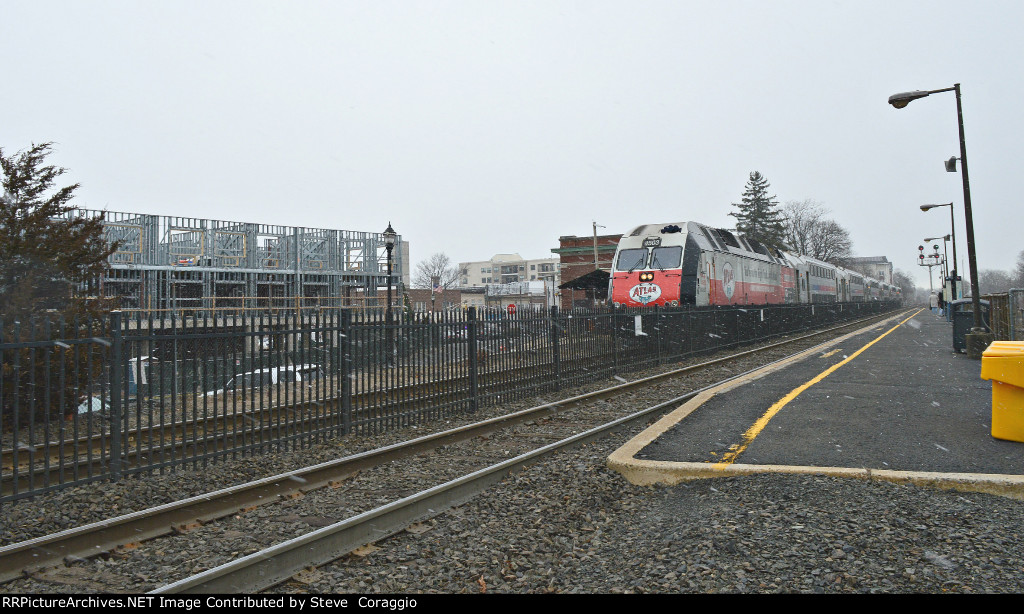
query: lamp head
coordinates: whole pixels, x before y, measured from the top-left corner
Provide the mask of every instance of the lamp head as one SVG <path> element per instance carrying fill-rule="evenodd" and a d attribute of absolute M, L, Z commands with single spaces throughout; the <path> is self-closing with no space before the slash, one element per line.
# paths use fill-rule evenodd
<path fill-rule="evenodd" d="M 391 247 L 396 243 L 397 234 L 394 230 L 389 222 L 388 226 L 382 234 L 385 242 L 386 246 Z"/>
<path fill-rule="evenodd" d="M 944 162 L 945 168 L 947 172 L 956 172 L 956 160 L 959 159 L 955 156 Z"/>
<path fill-rule="evenodd" d="M 923 91 L 914 91 L 895 94 L 889 97 L 888 102 L 894 107 L 898 109 L 906 107 L 911 101 L 928 96 L 931 92 Z"/>

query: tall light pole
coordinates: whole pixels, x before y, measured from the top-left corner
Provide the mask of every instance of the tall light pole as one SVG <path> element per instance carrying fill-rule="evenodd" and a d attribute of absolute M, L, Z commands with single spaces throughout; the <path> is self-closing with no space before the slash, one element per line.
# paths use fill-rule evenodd
<path fill-rule="evenodd" d="M 944 236 L 929 238 L 925 238 L 924 241 L 928 242 L 940 240 L 940 239 L 944 241 L 943 248 L 943 258 L 945 266 L 944 277 L 947 281 L 950 276 L 950 272 L 948 258 L 947 244 L 950 239 L 950 235 L 946 235 Z"/>
<path fill-rule="evenodd" d="M 919 266 L 927 266 L 929 271 L 929 276 L 930 296 L 934 291 L 934 287 L 932 282 L 931 271 L 933 266 L 939 266 L 937 259 L 937 250 L 935 256 L 930 256 L 926 257 L 924 254 L 924 246 L 919 244 Z M 929 257 L 933 260 L 928 260 Z"/>
<path fill-rule="evenodd" d="M 921 205 L 920 208 L 923 211 L 927 211 L 933 208 L 950 206 L 952 243 L 953 249 L 953 265 L 950 274 L 953 278 L 952 282 L 954 287 L 954 299 L 961 298 L 955 295 L 957 273 L 956 269 L 957 265 L 955 234 L 955 222 L 953 212 L 953 203 L 949 203 L 945 204 L 937 204 Z"/>
<path fill-rule="evenodd" d="M 396 233 L 389 222 L 388 226 L 383 233 L 384 241 L 387 254 L 387 294 L 386 317 L 386 335 L 388 359 L 389 366 L 393 364 L 393 356 L 394 352 L 393 343 L 392 316 L 392 254 L 397 237 Z"/>
<path fill-rule="evenodd" d="M 889 97 L 888 102 L 897 109 L 905 108 L 911 101 L 937 93 L 949 91 L 955 92 L 957 108 L 960 148 L 960 160 L 962 167 L 962 177 L 968 248 L 969 271 L 971 277 L 974 320 L 974 327 L 971 333 L 978 334 L 983 333 L 980 304 L 977 266 L 974 245 L 973 219 L 970 195 L 968 171 L 963 121 L 960 84 L 956 83 L 952 88 L 946 88 L 928 91 L 914 91 L 895 94 Z M 970 345 L 968 341 L 969 356 L 971 354 Z"/>

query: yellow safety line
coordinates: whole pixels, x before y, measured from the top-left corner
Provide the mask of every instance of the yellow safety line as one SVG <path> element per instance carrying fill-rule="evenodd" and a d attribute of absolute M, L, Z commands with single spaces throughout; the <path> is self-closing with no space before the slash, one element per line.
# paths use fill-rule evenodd
<path fill-rule="evenodd" d="M 753 441 L 762 431 L 773 417 L 787 404 L 803 392 L 858 356 L 870 347 L 911 319 L 924 309 L 920 309 L 916 312 L 877 338 L 867 344 L 842 361 L 834 365 L 807 382 L 796 388 L 774 404 L 743 434 L 743 444 L 733 444 L 720 462 L 714 464 L 712 468 L 721 470 L 733 463 L 736 459 Z"/>

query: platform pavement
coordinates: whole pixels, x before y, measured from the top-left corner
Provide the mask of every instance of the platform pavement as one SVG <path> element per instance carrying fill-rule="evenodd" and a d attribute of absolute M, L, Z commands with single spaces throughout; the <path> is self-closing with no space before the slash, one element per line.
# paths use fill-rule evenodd
<path fill-rule="evenodd" d="M 999 440 L 991 436 L 991 382 L 980 379 L 981 362 L 953 351 L 951 323 L 929 309 L 913 309 L 706 392 L 676 409 L 611 455 L 607 463 L 635 484 L 674 483 L 691 479 L 766 472 L 821 474 L 917 483 L 937 487 L 988 492 L 1024 499 L 1024 443 Z"/>

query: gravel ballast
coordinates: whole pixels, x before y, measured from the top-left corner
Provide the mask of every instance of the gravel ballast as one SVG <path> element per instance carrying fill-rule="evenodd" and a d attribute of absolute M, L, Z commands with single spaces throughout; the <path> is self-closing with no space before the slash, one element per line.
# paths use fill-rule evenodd
<path fill-rule="evenodd" d="M 635 487 L 600 462 L 620 441 L 604 440 L 545 462 L 508 479 L 485 494 L 421 527 L 375 544 L 378 549 L 363 555 L 350 555 L 307 576 L 278 587 L 279 592 L 567 592 L 571 593 L 780 592 L 987 593 L 1024 591 L 1024 506 L 1018 501 L 986 494 L 926 490 L 915 486 L 816 476 L 762 475 L 703 480 L 667 487 Z"/>

